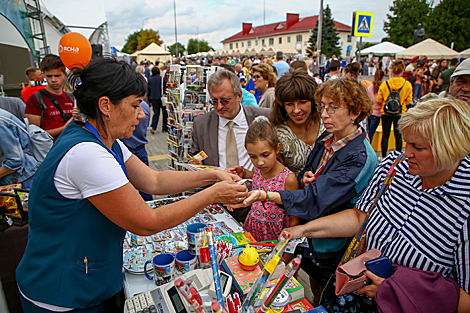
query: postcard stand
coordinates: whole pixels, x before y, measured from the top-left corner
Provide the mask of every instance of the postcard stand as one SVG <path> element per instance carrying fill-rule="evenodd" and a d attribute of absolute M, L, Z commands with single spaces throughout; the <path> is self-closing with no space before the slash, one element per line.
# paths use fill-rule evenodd
<path fill-rule="evenodd" d="M 206 84 L 207 82 L 207 74 L 212 68 L 195 65 L 183 67 L 178 65 L 172 65 L 168 71 L 167 88 L 166 96 L 167 98 L 168 123 L 168 137 L 167 141 L 168 147 L 168 168 L 176 170 L 185 170 L 184 168 L 174 163 L 184 163 L 188 161 L 186 156 L 192 144 L 192 124 L 195 117 L 201 114 L 208 112 Z"/>

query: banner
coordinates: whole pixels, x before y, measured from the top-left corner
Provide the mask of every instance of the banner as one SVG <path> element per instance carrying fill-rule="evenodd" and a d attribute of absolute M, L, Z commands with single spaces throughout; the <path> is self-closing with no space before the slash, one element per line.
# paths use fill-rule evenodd
<path fill-rule="evenodd" d="M 36 59 L 36 50 L 34 45 L 33 36 L 27 10 L 26 5 L 24 0 L 0 0 L 0 14 L 4 16 L 18 31 L 24 39 Z"/>

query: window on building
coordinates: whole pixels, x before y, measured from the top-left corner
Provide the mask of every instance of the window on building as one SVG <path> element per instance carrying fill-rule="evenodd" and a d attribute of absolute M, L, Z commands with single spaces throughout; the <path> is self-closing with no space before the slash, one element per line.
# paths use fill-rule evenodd
<path fill-rule="evenodd" d="M 302 35 L 297 35 L 296 38 L 296 42 L 302 42 Z"/>
<path fill-rule="evenodd" d="M 261 43 L 263 47 L 265 44 L 265 39 L 262 39 Z"/>
<path fill-rule="evenodd" d="M 255 46 L 258 46 L 258 40 L 255 40 Z"/>
<path fill-rule="evenodd" d="M 233 49 L 233 43 L 230 43 L 230 49 Z"/>
<path fill-rule="evenodd" d="M 238 43 L 236 43 L 236 48 L 238 48 Z"/>
<path fill-rule="evenodd" d="M 282 37 L 279 37 L 279 44 L 282 44 Z"/>
<path fill-rule="evenodd" d="M 251 41 L 247 41 L 247 47 L 251 47 Z"/>
<path fill-rule="evenodd" d="M 274 38 L 270 38 L 269 41 L 269 45 L 272 46 L 274 45 Z"/>
<path fill-rule="evenodd" d="M 352 51 L 348 50 L 347 49 L 346 54 L 347 57 L 351 56 L 351 52 Z"/>
<path fill-rule="evenodd" d="M 352 41 L 352 37 L 353 36 L 349 35 L 347 37 L 347 42 L 351 42 Z"/>
<path fill-rule="evenodd" d="M 241 45 L 242 49 L 244 46 L 244 42 L 242 42 Z"/>
<path fill-rule="evenodd" d="M 291 38 L 289 35 L 287 38 L 287 43 L 290 43 L 291 42 Z"/>

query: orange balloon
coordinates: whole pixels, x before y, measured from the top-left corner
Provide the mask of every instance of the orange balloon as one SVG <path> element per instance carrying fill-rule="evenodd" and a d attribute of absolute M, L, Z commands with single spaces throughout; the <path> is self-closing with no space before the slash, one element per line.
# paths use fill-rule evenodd
<path fill-rule="evenodd" d="M 81 34 L 75 32 L 71 32 L 64 35 L 61 39 L 59 43 L 59 54 L 60 58 L 66 67 L 71 70 L 76 67 L 83 68 L 90 62 L 92 54 L 92 49 L 90 44 L 88 40 Z"/>

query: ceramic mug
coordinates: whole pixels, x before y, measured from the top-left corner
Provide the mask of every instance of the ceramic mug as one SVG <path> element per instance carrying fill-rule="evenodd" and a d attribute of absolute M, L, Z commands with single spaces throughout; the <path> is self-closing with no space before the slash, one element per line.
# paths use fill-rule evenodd
<path fill-rule="evenodd" d="M 188 246 L 188 250 L 191 254 L 195 255 L 196 253 L 196 244 L 195 237 L 198 232 L 199 229 L 204 228 L 204 230 L 207 226 L 207 225 L 203 223 L 195 223 L 190 225 L 186 227 L 187 232 Z"/>
<path fill-rule="evenodd" d="M 171 254 L 163 253 L 156 256 L 151 260 L 145 262 L 144 268 L 144 272 L 146 277 L 150 280 L 154 280 L 156 285 L 160 286 L 169 282 L 173 279 L 174 275 L 175 267 L 175 257 Z M 147 272 L 147 264 L 152 263 L 154 275 L 150 276 Z"/>
<path fill-rule="evenodd" d="M 175 264 L 176 270 L 179 274 L 183 274 L 195 269 L 197 264 L 197 259 L 196 255 L 191 254 L 188 250 L 182 250 L 177 253 L 175 259 Z"/>

